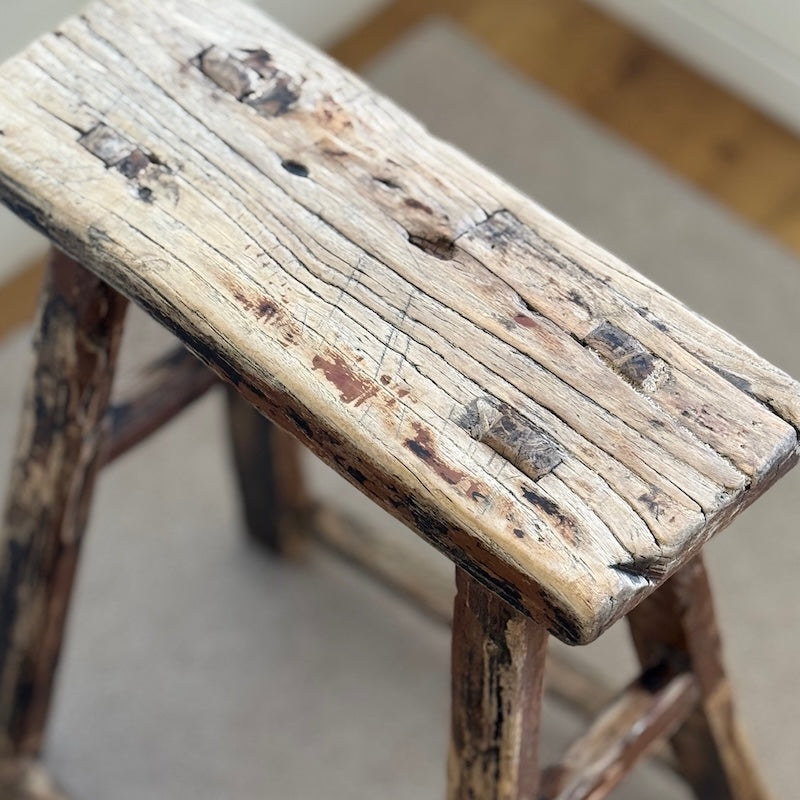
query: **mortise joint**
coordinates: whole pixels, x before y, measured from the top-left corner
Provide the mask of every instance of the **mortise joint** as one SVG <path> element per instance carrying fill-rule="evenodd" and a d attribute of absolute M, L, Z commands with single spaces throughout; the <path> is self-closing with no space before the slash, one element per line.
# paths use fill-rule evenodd
<path fill-rule="evenodd" d="M 459 423 L 475 439 L 487 445 L 530 478 L 535 481 L 552 471 L 562 460 L 562 456 L 556 443 L 550 436 L 511 407 L 488 398 L 477 398 L 470 403 Z"/>
<path fill-rule="evenodd" d="M 299 99 L 299 88 L 290 76 L 276 67 L 270 54 L 262 49 L 246 49 L 238 51 L 239 55 L 234 55 L 213 44 L 192 59 L 191 63 L 220 88 L 233 96 L 236 100 L 252 107 L 260 115 L 266 117 L 279 116 L 290 111 Z"/>
<path fill-rule="evenodd" d="M 99 159 L 110 169 L 115 169 L 125 177 L 136 184 L 136 196 L 147 202 L 152 202 L 153 189 L 141 183 L 154 181 L 166 185 L 172 172 L 159 158 L 139 147 L 113 128 L 103 123 L 99 123 L 88 131 L 82 134 L 78 140 L 79 144 Z M 172 192 L 176 191 L 173 183 Z"/>
<path fill-rule="evenodd" d="M 668 379 L 670 374 L 668 365 L 648 351 L 637 339 L 608 321 L 604 321 L 583 338 L 583 343 L 597 352 L 613 369 L 634 386 L 648 392 L 657 391 Z"/>

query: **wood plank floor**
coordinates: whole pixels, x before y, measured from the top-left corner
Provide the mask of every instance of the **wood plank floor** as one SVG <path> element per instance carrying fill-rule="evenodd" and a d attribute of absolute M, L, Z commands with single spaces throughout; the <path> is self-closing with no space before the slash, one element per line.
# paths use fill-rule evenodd
<path fill-rule="evenodd" d="M 395 0 L 331 48 L 333 56 L 357 71 L 403 35 L 435 13 L 451 19 L 487 45 L 512 66 L 660 161 L 664 166 L 800 255 L 800 138 L 721 87 L 699 75 L 621 23 L 579 0 Z M 0 288 L 0 338 L 31 317 L 41 264 L 35 264 Z"/>
<path fill-rule="evenodd" d="M 387 34 L 395 25 L 398 36 L 434 12 L 452 18 L 518 70 L 654 157 L 664 165 L 800 255 L 800 138 L 718 85 L 706 79 L 624 25 L 579 0 L 397 0 L 332 49 L 333 54 L 357 70 L 392 40 Z"/>

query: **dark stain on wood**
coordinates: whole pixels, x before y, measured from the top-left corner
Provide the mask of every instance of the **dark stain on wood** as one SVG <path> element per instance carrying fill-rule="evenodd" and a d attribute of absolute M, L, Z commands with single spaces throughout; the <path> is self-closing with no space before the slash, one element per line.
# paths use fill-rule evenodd
<path fill-rule="evenodd" d="M 556 503 L 549 498 L 541 494 L 531 487 L 523 487 L 523 496 L 529 503 L 549 517 L 555 524 L 555 528 L 564 539 L 571 544 L 578 544 L 580 537 L 579 528 L 575 520 L 560 509 Z"/>
<path fill-rule="evenodd" d="M 472 437 L 488 446 L 533 480 L 537 480 L 549 473 L 562 461 L 562 455 L 555 441 L 544 431 L 507 404 L 500 403 L 490 398 L 476 398 L 466 409 L 459 423 Z"/>
<path fill-rule="evenodd" d="M 273 301 L 265 297 L 258 302 L 258 313 L 260 318 L 266 321 L 271 320 L 278 312 L 278 308 Z"/>
<path fill-rule="evenodd" d="M 358 484 L 363 485 L 367 482 L 367 477 L 358 469 L 352 466 L 346 466 L 346 471 Z"/>
<path fill-rule="evenodd" d="M 523 313 L 519 313 L 515 315 L 514 320 L 518 325 L 528 328 L 535 328 L 536 324 L 534 320 L 530 317 Z"/>
<path fill-rule="evenodd" d="M 487 500 L 486 489 L 482 484 L 472 481 L 465 493 L 468 497 L 477 502 L 483 502 Z"/>
<path fill-rule="evenodd" d="M 397 511 L 399 515 L 409 520 L 420 534 L 448 553 L 452 550 L 449 545 L 445 545 L 450 535 L 450 529 L 446 522 L 430 511 L 422 507 L 420 503 L 412 496 L 404 493 L 391 485 L 386 487 L 389 505 Z"/>
<path fill-rule="evenodd" d="M 377 387 L 368 380 L 355 374 L 339 354 L 329 352 L 327 359 L 319 355 L 314 356 L 312 363 L 313 368 L 322 372 L 325 376 L 340 392 L 340 399 L 345 403 L 353 403 L 358 407 L 377 393 Z"/>
<path fill-rule="evenodd" d="M 578 291 L 571 289 L 566 297 L 574 304 L 585 310 L 590 316 L 593 312 L 592 309 Z"/>
<path fill-rule="evenodd" d="M 521 539 L 525 537 L 525 533 L 522 529 L 516 528 L 515 527 L 513 531 L 515 536 Z"/>
<path fill-rule="evenodd" d="M 661 507 L 658 500 L 659 496 L 663 493 L 655 486 L 651 486 L 649 491 L 639 496 L 638 500 L 642 502 L 655 519 L 658 520 L 661 513 Z"/>
<path fill-rule="evenodd" d="M 313 430 L 307 421 L 292 408 L 288 407 L 284 411 L 285 415 L 304 436 L 309 440 L 314 440 L 314 434 Z"/>
<path fill-rule="evenodd" d="M 414 423 L 413 426 L 416 432 L 416 438 L 406 440 L 405 444 L 408 449 L 424 462 L 438 475 L 449 484 L 456 485 L 465 475 L 447 464 L 436 454 L 430 432 L 418 423 Z"/>
<path fill-rule="evenodd" d="M 233 286 L 229 286 L 238 304 L 243 308 L 257 316 L 260 320 L 268 322 L 278 315 L 280 310 L 273 300 L 268 297 L 255 298 L 249 297 Z"/>
<path fill-rule="evenodd" d="M 429 215 L 433 215 L 434 213 L 433 209 L 429 206 L 413 198 L 406 198 L 403 203 L 408 207 L 416 210 L 420 210 Z"/>
<path fill-rule="evenodd" d="M 757 398 L 756 394 L 750 382 L 747 380 L 715 364 L 704 361 L 704 363 L 718 373 L 722 377 L 736 387 L 736 388 L 752 397 Z"/>

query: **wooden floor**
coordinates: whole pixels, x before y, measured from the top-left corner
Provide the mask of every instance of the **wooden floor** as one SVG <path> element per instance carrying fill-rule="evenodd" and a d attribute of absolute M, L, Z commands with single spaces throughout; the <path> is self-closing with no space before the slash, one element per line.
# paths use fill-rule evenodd
<path fill-rule="evenodd" d="M 652 156 L 668 168 L 800 255 L 800 138 L 670 56 L 622 24 L 578 0 L 395 0 L 330 49 L 334 56 L 357 71 L 404 34 L 434 14 L 450 18 L 486 44 L 511 65 Z M 36 264 L 0 289 L 0 337 L 31 317 L 41 265 Z"/>
<path fill-rule="evenodd" d="M 800 254 L 800 138 L 684 65 L 619 22 L 579 0 L 398 0 L 334 48 L 332 53 L 358 69 L 391 41 L 391 31 L 403 32 L 436 12 L 455 20 L 514 67 L 654 157 L 668 168 Z"/>

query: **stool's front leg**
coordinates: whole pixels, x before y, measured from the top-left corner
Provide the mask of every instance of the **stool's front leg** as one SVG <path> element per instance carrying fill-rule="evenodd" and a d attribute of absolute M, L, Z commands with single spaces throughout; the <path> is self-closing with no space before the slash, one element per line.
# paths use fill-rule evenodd
<path fill-rule="evenodd" d="M 35 363 L 26 396 L 2 530 L 0 561 L 0 756 L 33 755 L 40 749 L 76 565 L 104 437 L 101 423 L 106 411 L 127 302 L 123 297 L 63 253 L 52 251 L 39 311 Z"/>
<path fill-rule="evenodd" d="M 539 781 L 538 760 L 539 724 L 547 639 L 546 630 L 515 610 L 460 569 L 457 569 L 457 586 L 452 637 L 452 707 L 451 736 L 448 769 L 448 800 L 535 800 Z"/>
<path fill-rule="evenodd" d="M 672 738 L 671 742 L 682 771 L 691 785 L 697 797 L 703 800 L 767 800 L 770 796 L 762 784 L 748 746 L 739 728 L 734 712 L 730 682 L 726 676 L 722 659 L 720 634 L 717 626 L 708 577 L 701 556 L 697 557 L 630 613 L 628 618 L 636 650 L 645 670 L 664 664 L 676 671 L 693 672 L 701 693 L 701 705 Z"/>

